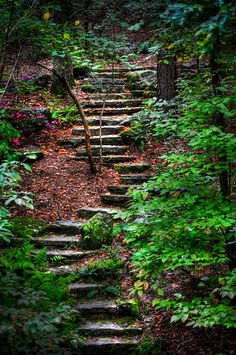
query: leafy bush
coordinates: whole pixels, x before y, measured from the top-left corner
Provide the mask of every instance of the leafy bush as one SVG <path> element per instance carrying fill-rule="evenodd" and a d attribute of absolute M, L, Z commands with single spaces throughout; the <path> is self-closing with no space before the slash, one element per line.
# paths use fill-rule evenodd
<path fill-rule="evenodd" d="M 78 312 L 70 304 L 71 302 L 69 296 L 68 285 L 74 278 L 69 276 L 68 278 L 58 277 L 44 269 L 49 265 L 47 263 L 46 250 L 42 249 L 39 253 L 33 256 L 32 252 L 34 248 L 30 243 L 26 242 L 18 248 L 12 248 L 5 252 L 0 258 L 0 262 L 3 267 L 0 276 L 0 290 L 1 304 L 0 331 L 1 349 L 3 354 L 27 353 L 31 354 L 35 353 L 70 354 L 73 349 L 77 350 L 81 344 L 81 340 L 75 326 L 75 321 L 79 316 Z"/>

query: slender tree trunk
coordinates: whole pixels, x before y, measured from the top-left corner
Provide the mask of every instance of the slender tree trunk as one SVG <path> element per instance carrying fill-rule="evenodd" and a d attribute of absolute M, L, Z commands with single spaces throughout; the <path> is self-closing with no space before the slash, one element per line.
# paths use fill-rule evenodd
<path fill-rule="evenodd" d="M 79 111 L 84 129 L 85 133 L 85 145 L 86 151 L 90 165 L 90 169 L 93 174 L 97 174 L 97 171 L 92 152 L 90 141 L 91 135 L 88 123 L 81 104 L 80 103 L 72 89 L 66 77 L 62 77 L 55 69 L 50 69 L 43 65 L 39 63 L 38 64 L 39 66 L 50 71 L 61 80 L 70 97 L 71 97 Z"/>
<path fill-rule="evenodd" d="M 170 100 L 176 95 L 176 81 L 177 77 L 176 62 L 176 58 L 174 57 L 169 57 L 157 63 L 157 88 L 158 86 L 157 93 L 158 99 L 161 99 L 169 101 Z"/>
<path fill-rule="evenodd" d="M 5 68 L 6 60 L 6 56 L 8 43 L 10 31 L 11 26 L 12 22 L 14 7 L 15 2 L 16 1 L 12 0 L 11 3 L 9 19 L 5 34 L 4 44 L 2 56 L 0 67 L 0 83 L 1 83 L 3 76 Z"/>
<path fill-rule="evenodd" d="M 222 95 L 219 91 L 218 89 L 221 85 L 221 81 L 220 77 L 218 64 L 218 60 L 217 56 L 219 52 L 219 36 L 216 36 L 215 44 L 215 48 L 212 52 L 212 54 L 210 57 L 210 68 L 212 79 L 212 84 L 214 95 L 218 95 L 216 96 Z M 222 195 L 226 196 L 230 195 L 230 182 L 229 169 L 225 168 L 222 172 L 219 177 L 220 185 L 220 187 Z M 226 126 L 226 121 L 223 113 L 217 113 L 214 118 L 215 120 L 215 125 L 222 128 L 223 132 L 225 130 Z M 227 158 L 226 154 L 221 154 L 223 155 L 218 157 L 219 162 L 227 166 Z"/>
<path fill-rule="evenodd" d="M 65 78 L 64 80 L 65 86 L 70 96 L 73 100 L 75 104 L 79 111 L 84 129 L 85 131 L 85 142 L 86 150 L 88 157 L 90 165 L 90 169 L 93 174 L 96 174 L 97 172 L 96 166 L 94 160 L 92 153 L 90 141 L 91 135 L 88 123 L 84 113 L 83 109 L 76 96 L 72 90 L 69 84 Z"/>

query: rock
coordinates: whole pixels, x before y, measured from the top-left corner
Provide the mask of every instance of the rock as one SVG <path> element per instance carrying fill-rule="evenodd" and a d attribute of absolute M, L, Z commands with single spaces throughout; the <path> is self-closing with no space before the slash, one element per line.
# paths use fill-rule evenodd
<path fill-rule="evenodd" d="M 39 148 L 41 147 L 35 146 L 26 146 L 28 147 L 24 147 L 20 152 L 22 153 L 22 157 L 21 155 L 20 159 L 27 163 L 31 163 L 44 158 L 44 152 Z"/>
<path fill-rule="evenodd" d="M 106 213 L 99 213 L 95 215 L 84 224 L 82 228 L 82 239 L 83 247 L 86 249 L 93 249 L 100 248 L 103 244 L 107 245 L 111 244 L 112 240 L 113 222 L 111 217 L 110 214 Z"/>
<path fill-rule="evenodd" d="M 126 82 L 126 86 L 131 90 L 152 90 L 156 88 L 157 82 L 157 74 L 155 70 L 138 70 L 136 71 L 132 71 L 127 73 L 126 76 L 127 81 Z"/>
<path fill-rule="evenodd" d="M 75 86 L 75 83 L 73 73 L 72 61 L 70 57 L 68 56 L 63 57 L 55 56 L 53 58 L 53 68 L 62 78 L 66 78 L 68 83 L 71 87 Z M 67 94 L 67 91 L 62 81 L 55 75 L 53 75 L 52 80 L 51 92 L 55 94 L 61 95 L 63 96 Z"/>
<path fill-rule="evenodd" d="M 12 109 L 8 111 L 11 115 L 11 121 L 15 128 L 21 132 L 21 133 L 24 137 L 28 137 L 32 136 L 33 133 L 37 133 L 43 129 L 48 128 L 48 126 L 51 126 L 52 119 L 50 109 L 48 108 L 38 108 L 32 109 L 26 108 L 28 109 Z"/>
<path fill-rule="evenodd" d="M 89 75 L 90 71 L 90 68 L 88 67 L 74 67 L 73 70 L 73 74 L 75 79 L 82 79 Z"/>
<path fill-rule="evenodd" d="M 47 89 L 49 85 L 49 83 L 52 79 L 52 76 L 50 74 L 42 73 L 38 73 L 33 75 L 32 79 L 30 79 L 31 84 L 37 86 L 37 88 L 42 89 Z"/>

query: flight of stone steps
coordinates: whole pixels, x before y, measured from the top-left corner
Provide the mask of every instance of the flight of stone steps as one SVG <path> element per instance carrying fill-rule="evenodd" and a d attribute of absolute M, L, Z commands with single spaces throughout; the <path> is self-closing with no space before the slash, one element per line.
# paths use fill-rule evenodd
<path fill-rule="evenodd" d="M 142 110 L 143 98 L 136 98 L 132 97 L 132 93 L 127 90 L 125 83 L 125 75 L 129 69 L 123 68 L 108 71 L 108 69 L 95 75 L 85 79 L 81 83 L 81 87 L 92 85 L 96 92 L 89 94 L 86 101 L 82 102 L 85 114 L 87 117 L 91 133 L 91 146 L 95 161 L 99 161 L 100 149 L 100 137 L 102 140 L 102 160 L 104 164 L 115 165 L 115 169 L 120 173 L 120 185 L 108 186 L 108 193 L 101 195 L 101 200 L 105 205 L 114 206 L 124 206 L 130 201 L 130 197 L 126 195 L 128 188 L 137 185 L 146 181 L 150 178 L 150 165 L 145 162 L 135 162 L 136 158 L 134 154 L 129 154 L 129 148 L 123 141 L 120 133 L 124 128 L 129 126 L 132 114 L 136 113 Z M 72 135 L 70 138 L 62 139 L 57 143 L 66 147 L 72 147 L 76 149 L 77 160 L 87 160 L 87 156 L 85 148 L 84 128 L 78 120 L 78 125 L 72 129 Z M 105 108 L 101 120 L 101 138 L 100 135 L 100 116 L 103 106 L 103 98 L 105 101 Z M 131 69 L 134 70 L 155 69 L 151 67 Z"/>
<path fill-rule="evenodd" d="M 128 353 L 133 354 L 141 340 L 143 331 L 134 316 L 130 305 L 128 301 L 119 302 L 110 295 L 105 293 L 105 288 L 111 285 L 109 280 L 97 280 L 97 275 L 87 277 L 79 275 L 81 269 L 78 265 L 79 262 L 89 257 L 98 255 L 101 250 L 83 250 L 81 243 L 81 230 L 84 219 L 76 221 L 60 221 L 48 227 L 46 236 L 34 238 L 33 242 L 36 248 L 35 253 L 42 247 L 46 247 L 49 260 L 50 271 L 58 275 L 68 275 L 72 273 L 77 276 L 78 281 L 73 282 L 68 289 L 75 299 L 75 303 L 74 307 L 78 310 L 83 318 L 83 321 L 78 322 L 79 333 L 84 337 L 84 345 L 82 349 L 82 354 L 98 354 L 101 350 L 105 354 L 117 354 Z M 90 216 L 95 213 L 90 212 L 89 214 L 82 211 L 78 217 Z M 96 298 L 91 298 L 91 292 L 96 293 Z"/>
<path fill-rule="evenodd" d="M 124 127 L 128 126 L 130 122 L 130 116 L 134 113 L 140 111 L 142 106 L 142 99 L 132 98 L 131 93 L 126 90 L 124 76 L 127 69 L 118 69 L 113 72 L 105 71 L 98 74 L 98 82 L 93 77 L 84 79 L 84 84 L 97 86 L 97 92 L 93 92 L 83 104 L 84 110 L 91 127 L 91 145 L 95 160 L 99 160 L 100 146 L 100 121 L 99 116 L 103 107 L 102 90 L 108 90 L 110 85 L 111 92 L 106 96 L 106 104 L 102 121 L 102 141 L 103 163 L 112 165 L 120 175 L 119 184 L 107 186 L 108 192 L 100 196 L 104 207 L 87 207 L 80 209 L 77 221 L 60 221 L 53 225 L 49 226 L 47 236 L 33 239 L 37 249 L 47 246 L 47 254 L 52 263 L 49 270 L 59 275 L 64 275 L 72 273 L 80 275 L 79 261 L 98 257 L 101 250 L 84 250 L 81 243 L 81 230 L 83 223 L 97 213 L 106 212 L 115 218 L 119 209 L 126 206 L 130 201 L 130 196 L 126 194 L 128 190 L 148 180 L 151 175 L 149 163 L 137 161 L 134 155 L 129 154 L 129 147 L 123 143 L 120 133 Z M 76 307 L 84 318 L 84 322 L 79 325 L 79 329 L 84 338 L 83 354 L 98 354 L 101 350 L 105 354 L 135 354 L 135 350 L 141 341 L 143 329 L 139 324 L 128 301 L 120 303 L 114 297 L 106 296 L 103 291 L 106 280 L 101 284 L 96 276 L 87 280 L 78 276 L 78 281 L 70 285 L 70 291 L 77 300 Z M 58 143 L 66 147 L 75 147 L 78 160 L 87 160 L 84 144 L 84 130 L 79 121 L 77 126 L 73 128 L 71 138 L 62 139 Z M 89 299 L 90 292 L 94 292 L 98 295 L 95 300 Z"/>

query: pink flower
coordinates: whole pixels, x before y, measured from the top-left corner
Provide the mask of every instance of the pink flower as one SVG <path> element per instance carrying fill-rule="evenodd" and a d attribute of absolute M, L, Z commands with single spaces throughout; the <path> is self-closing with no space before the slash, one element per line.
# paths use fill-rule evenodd
<path fill-rule="evenodd" d="M 13 138 L 12 141 L 15 145 L 19 146 L 20 144 L 19 139 L 17 138 Z"/>
<path fill-rule="evenodd" d="M 10 118 L 14 118 L 15 114 L 13 112 L 10 116 Z"/>

